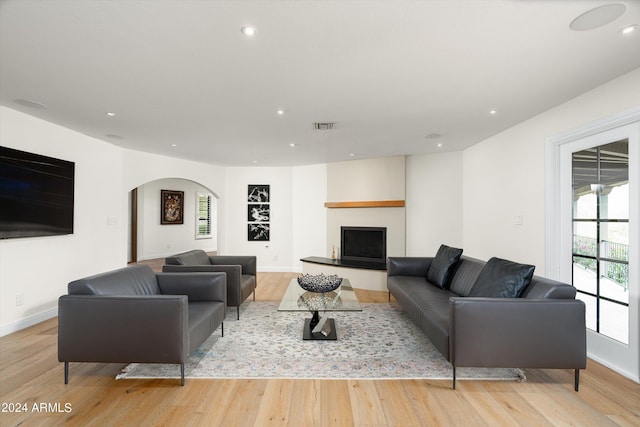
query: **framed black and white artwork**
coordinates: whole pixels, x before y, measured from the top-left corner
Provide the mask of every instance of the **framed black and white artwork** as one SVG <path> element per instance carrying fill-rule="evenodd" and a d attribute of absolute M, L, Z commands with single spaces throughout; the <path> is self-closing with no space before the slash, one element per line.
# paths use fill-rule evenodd
<path fill-rule="evenodd" d="M 248 204 L 247 217 L 247 221 L 252 222 L 270 222 L 270 204 L 255 204 L 251 203 Z"/>
<path fill-rule="evenodd" d="M 251 203 L 270 203 L 270 185 L 248 185 L 248 196 L 247 201 Z"/>
<path fill-rule="evenodd" d="M 270 224 L 266 223 L 248 223 L 248 241 L 269 241 L 270 235 Z"/>

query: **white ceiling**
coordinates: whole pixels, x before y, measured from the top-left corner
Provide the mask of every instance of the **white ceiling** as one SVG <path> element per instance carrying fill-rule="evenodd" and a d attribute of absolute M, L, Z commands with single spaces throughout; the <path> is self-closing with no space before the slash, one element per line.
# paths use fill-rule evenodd
<path fill-rule="evenodd" d="M 640 30 L 632 37 L 622 37 L 618 31 L 628 24 L 640 24 L 640 1 L 550 0 L 314 1 L 2 0 L 0 4 L 0 104 L 123 147 L 228 166 L 286 166 L 463 149 L 640 66 Z M 591 8 L 610 3 L 624 3 L 628 10 L 615 21 L 591 31 L 572 31 L 569 26 L 573 19 Z M 313 131 L 313 122 L 335 121 L 334 131 Z M 29 108 L 15 102 L 19 98 L 46 104 L 46 109 Z M 257 34 L 249 39 L 239 31 L 245 24 L 257 27 Z M 441 134 L 439 138 L 424 138 L 431 134 Z"/>

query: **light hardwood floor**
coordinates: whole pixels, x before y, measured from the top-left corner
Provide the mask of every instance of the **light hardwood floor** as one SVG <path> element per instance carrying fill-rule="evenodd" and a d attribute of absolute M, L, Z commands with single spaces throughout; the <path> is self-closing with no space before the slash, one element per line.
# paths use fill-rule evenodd
<path fill-rule="evenodd" d="M 403 380 L 366 381 L 338 380 L 187 380 L 183 388 L 177 380 L 114 380 L 115 376 L 125 364 L 71 363 L 70 384 L 63 385 L 63 365 L 57 361 L 57 319 L 51 319 L 27 329 L 0 338 L 0 393 L 1 399 L 0 426 L 52 426 L 63 425 L 86 426 L 266 426 L 270 425 L 315 426 L 333 425 L 344 426 L 515 426 L 577 425 L 582 426 L 640 426 L 640 386 L 593 361 L 582 374 L 579 393 L 573 392 L 573 370 L 526 370 L 527 381 L 523 383 L 507 381 L 458 381 L 457 390 L 451 390 L 451 381 Z M 279 301 L 293 273 L 259 273 L 256 296 L 259 301 Z M 361 302 L 386 302 L 386 292 L 358 291 Z M 15 412 L 16 404 L 26 408 L 26 412 Z"/>

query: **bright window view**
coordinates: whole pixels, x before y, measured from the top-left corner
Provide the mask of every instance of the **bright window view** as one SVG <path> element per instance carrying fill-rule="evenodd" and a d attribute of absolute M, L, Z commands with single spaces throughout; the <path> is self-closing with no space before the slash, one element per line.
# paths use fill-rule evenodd
<path fill-rule="evenodd" d="M 587 327 L 599 333 L 626 344 L 629 343 L 628 245 L 629 239 L 628 140 L 624 140 L 578 152 L 573 154 L 573 285 L 578 289 L 578 298 L 585 302 L 587 309 Z"/>

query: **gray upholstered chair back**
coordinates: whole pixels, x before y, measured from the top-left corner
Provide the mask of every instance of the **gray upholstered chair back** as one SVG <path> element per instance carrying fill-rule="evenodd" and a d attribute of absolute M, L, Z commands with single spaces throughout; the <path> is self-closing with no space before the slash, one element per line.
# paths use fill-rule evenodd
<path fill-rule="evenodd" d="M 156 295 L 161 293 L 157 283 L 155 272 L 148 265 L 135 265 L 108 272 L 99 274 L 74 281 L 68 284 L 68 293 L 71 295 Z"/>
<path fill-rule="evenodd" d="M 178 254 L 165 258 L 165 264 L 170 265 L 211 265 L 210 259 L 206 252 L 198 249 Z"/>

